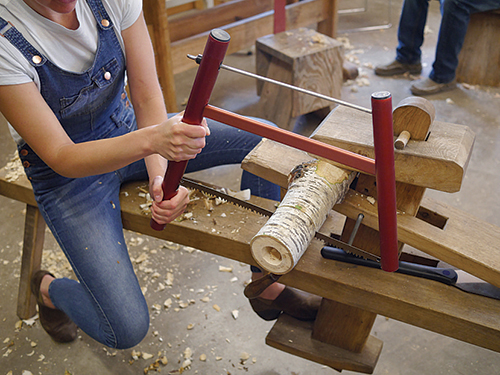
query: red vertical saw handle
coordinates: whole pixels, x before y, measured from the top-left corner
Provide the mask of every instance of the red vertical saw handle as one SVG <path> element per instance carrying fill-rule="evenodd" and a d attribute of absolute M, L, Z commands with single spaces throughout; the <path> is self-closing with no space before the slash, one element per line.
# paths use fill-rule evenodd
<path fill-rule="evenodd" d="M 207 105 L 217 78 L 219 70 L 225 56 L 230 39 L 229 35 L 226 31 L 219 29 L 213 29 L 209 35 L 187 104 L 182 121 L 192 125 L 200 125 L 203 119 L 203 112 L 206 105 Z M 182 162 L 169 161 L 162 186 L 163 192 L 163 200 L 169 200 L 177 194 L 180 181 L 185 171 L 187 164 L 187 160 Z M 153 229 L 160 231 L 165 228 L 165 224 L 159 224 L 152 219 L 150 224 Z"/>
<path fill-rule="evenodd" d="M 374 141 L 375 163 L 379 229 L 381 258 L 381 267 L 384 271 L 393 272 L 399 269 L 397 229 L 396 195 L 395 180 L 395 173 L 393 131 L 392 102 L 391 93 L 384 91 L 375 93 L 371 97 Z"/>

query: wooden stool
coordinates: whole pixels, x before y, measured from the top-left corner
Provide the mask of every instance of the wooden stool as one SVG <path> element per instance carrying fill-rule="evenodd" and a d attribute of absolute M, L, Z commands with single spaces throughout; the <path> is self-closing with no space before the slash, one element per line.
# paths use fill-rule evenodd
<path fill-rule="evenodd" d="M 257 74 L 332 97 L 340 98 L 343 81 L 342 68 L 342 44 L 336 40 L 310 29 L 300 28 L 294 30 L 262 37 L 256 40 L 256 66 Z M 259 104 L 259 115 L 275 123 L 280 127 L 292 131 L 297 116 L 321 110 L 331 111 L 331 102 L 284 88 L 271 83 L 259 81 L 257 85 L 257 92 L 260 97 Z"/>
<path fill-rule="evenodd" d="M 457 81 L 475 85 L 500 86 L 500 44 L 497 42 L 500 34 L 500 9 L 491 11 L 479 13 L 471 15 L 469 24 L 464 42 L 459 58 L 459 63 L 456 74 Z"/>

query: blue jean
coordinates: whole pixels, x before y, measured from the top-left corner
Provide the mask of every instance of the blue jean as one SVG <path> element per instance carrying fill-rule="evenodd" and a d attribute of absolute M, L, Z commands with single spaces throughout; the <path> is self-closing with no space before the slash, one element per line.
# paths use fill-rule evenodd
<path fill-rule="evenodd" d="M 500 8 L 500 0 L 440 0 L 440 6 L 442 17 L 437 43 L 434 63 L 429 78 L 438 83 L 447 83 L 453 81 L 458 64 L 458 56 L 462 47 L 469 22 L 471 14 Z M 404 0 L 398 31 L 398 46 L 396 52 L 396 60 L 403 63 L 413 64 L 421 62 L 421 48 L 424 38 L 424 29 L 427 19 L 429 0 Z"/>
<path fill-rule="evenodd" d="M 20 149 L 25 149 L 23 161 L 30 163 L 27 173 L 33 185 L 41 213 L 69 261 L 79 281 L 63 278 L 54 280 L 50 285 L 49 294 L 54 305 L 68 315 L 85 333 L 108 347 L 124 349 L 134 346 L 144 338 L 149 328 L 149 311 L 131 263 L 123 234 L 120 209 L 119 194 L 121 184 L 129 181 L 148 179 L 144 161 L 138 161 L 113 173 L 76 179 L 69 179 L 58 175 L 45 167 L 36 168 L 40 163 L 37 155 L 32 152 L 27 144 Z M 261 138 L 252 134 L 209 120 L 211 134 L 202 153 L 188 163 L 187 173 L 219 165 L 239 163 Z M 279 201 L 279 186 L 243 171 L 241 189 L 250 188 L 253 194 Z M 119 135 L 131 129 L 121 126 L 108 136 Z"/>

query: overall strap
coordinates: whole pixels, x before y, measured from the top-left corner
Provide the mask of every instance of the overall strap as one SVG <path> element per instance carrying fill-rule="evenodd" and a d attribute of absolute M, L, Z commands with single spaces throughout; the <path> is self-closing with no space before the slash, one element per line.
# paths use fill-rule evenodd
<path fill-rule="evenodd" d="M 41 66 L 47 62 L 47 58 L 35 49 L 24 37 L 13 25 L 10 21 L 8 22 L 1 17 L 0 18 L 0 35 L 8 40 L 12 45 L 18 49 L 33 67 L 37 67 Z"/>
<path fill-rule="evenodd" d="M 103 30 L 107 30 L 112 28 L 113 26 L 111 19 L 108 14 L 101 0 L 86 0 L 94 16 L 97 21 L 98 26 Z"/>

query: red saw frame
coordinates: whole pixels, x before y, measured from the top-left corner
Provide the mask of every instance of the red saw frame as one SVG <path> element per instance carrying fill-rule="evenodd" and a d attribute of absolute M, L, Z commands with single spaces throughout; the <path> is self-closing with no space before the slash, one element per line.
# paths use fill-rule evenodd
<path fill-rule="evenodd" d="M 372 95 L 372 117 L 374 136 L 374 144 L 375 160 L 313 139 L 309 138 L 209 105 L 208 101 L 214 86 L 230 39 L 229 34 L 222 30 L 216 29 L 210 33 L 184 114 L 183 121 L 192 124 L 201 124 L 203 116 L 278 142 L 313 154 L 375 176 L 377 185 L 378 216 L 381 254 L 381 268 L 385 271 L 393 272 L 399 268 L 395 177 L 392 112 L 392 99 L 389 92 L 377 92 Z M 178 162 L 169 161 L 163 185 L 164 199 L 171 199 L 176 193 L 188 161 Z M 151 220 L 152 229 L 161 230 L 165 227 Z"/>

